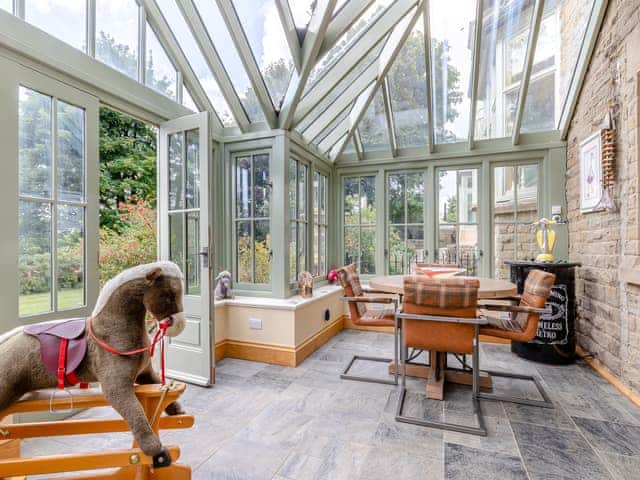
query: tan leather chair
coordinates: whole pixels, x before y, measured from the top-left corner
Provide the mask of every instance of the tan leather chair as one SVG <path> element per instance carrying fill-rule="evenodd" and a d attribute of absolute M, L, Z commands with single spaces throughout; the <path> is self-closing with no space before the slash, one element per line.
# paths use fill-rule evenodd
<path fill-rule="evenodd" d="M 508 304 L 504 302 L 485 301 L 480 304 L 480 316 L 486 319 L 488 324 L 480 328 L 480 334 L 521 342 L 529 342 L 536 336 L 540 316 L 548 311 L 544 308 L 550 295 L 555 279 L 555 274 L 536 269 L 530 271 L 525 281 L 522 295 L 509 299 L 513 302 L 518 302 L 518 305 Z M 533 381 L 543 400 L 534 400 L 486 393 L 482 392 L 479 397 L 486 399 L 504 401 L 547 408 L 553 408 L 553 404 L 537 376 L 525 375 L 504 372 L 486 371 L 493 376 Z M 499 316 L 499 312 L 508 313 L 507 317 Z"/>
<path fill-rule="evenodd" d="M 435 268 L 433 267 L 440 268 L 458 268 L 462 267 L 458 264 L 454 263 L 431 263 L 417 262 L 415 267 L 422 268 Z"/>
<path fill-rule="evenodd" d="M 400 333 L 402 374 L 401 389 L 396 412 L 396 420 L 405 423 L 485 436 L 487 434 L 478 399 L 480 389 L 478 339 L 480 328 L 487 321 L 477 317 L 477 309 L 479 280 L 471 278 L 442 278 L 419 275 L 404 276 L 404 294 L 402 308 L 402 313 L 397 313 L 395 317 L 401 321 Z M 440 353 L 440 359 L 448 353 L 471 354 L 473 359 L 472 382 L 472 394 L 474 413 L 478 427 L 430 420 L 403 415 L 403 408 L 406 396 L 406 385 L 405 352 L 408 347 Z M 429 367 L 435 370 L 436 379 L 445 374 L 444 368 L 446 362 L 437 362 Z"/>
<path fill-rule="evenodd" d="M 384 296 L 369 296 L 373 294 L 382 294 L 389 295 L 383 292 L 361 287 L 356 264 L 352 264 L 338 269 L 338 277 L 344 292 L 343 300 L 348 302 L 351 321 L 357 326 L 394 327 L 394 357 L 395 367 L 393 380 L 385 380 L 378 378 L 350 375 L 348 372 L 357 360 L 379 362 L 388 365 L 393 359 L 369 356 L 354 355 L 341 375 L 341 379 L 396 385 L 398 384 L 398 353 L 397 322 L 395 316 L 398 301 L 396 297 Z M 366 306 L 372 304 L 381 304 L 386 307 L 380 309 L 371 309 Z"/>

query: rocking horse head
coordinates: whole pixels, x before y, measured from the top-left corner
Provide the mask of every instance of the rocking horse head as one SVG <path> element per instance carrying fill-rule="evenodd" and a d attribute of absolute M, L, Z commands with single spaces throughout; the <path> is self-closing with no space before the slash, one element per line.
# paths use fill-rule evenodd
<path fill-rule="evenodd" d="M 167 320 L 169 325 L 165 335 L 173 337 L 179 335 L 185 328 L 185 319 L 183 311 L 183 276 L 178 266 L 172 262 L 162 261 L 138 266 L 125 270 L 106 283 L 102 289 L 92 316 L 96 318 L 102 315 L 117 314 L 132 314 L 138 317 L 144 317 L 146 311 L 159 321 Z"/>

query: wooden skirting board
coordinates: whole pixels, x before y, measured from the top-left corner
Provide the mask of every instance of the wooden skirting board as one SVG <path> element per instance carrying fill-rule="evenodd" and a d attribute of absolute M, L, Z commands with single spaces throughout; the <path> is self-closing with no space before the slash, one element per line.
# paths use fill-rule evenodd
<path fill-rule="evenodd" d="M 640 407 L 640 394 L 633 391 L 626 386 L 612 374 L 611 374 L 601 362 L 595 358 L 591 357 L 578 345 L 577 350 L 578 356 L 589 366 L 618 390 L 633 403 L 638 407 Z"/>

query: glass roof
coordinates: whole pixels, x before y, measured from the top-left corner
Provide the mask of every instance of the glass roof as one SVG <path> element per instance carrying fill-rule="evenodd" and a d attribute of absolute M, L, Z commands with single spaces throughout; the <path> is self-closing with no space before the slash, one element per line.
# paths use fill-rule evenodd
<path fill-rule="evenodd" d="M 538 26 L 533 16 L 536 0 L 485 0 L 479 13 L 476 0 L 338 0 L 332 12 L 321 11 L 326 2 L 301 0 L 97 0 L 93 2 L 58 0 L 24 0 L 24 20 L 130 77 L 193 109 L 214 108 L 219 126 L 243 132 L 279 126 L 281 112 L 287 112 L 286 128 L 295 130 L 334 160 L 342 155 L 403 155 L 408 151 L 437 151 L 439 145 L 455 143 L 461 148 L 473 148 L 474 142 L 508 137 L 519 138 L 520 133 L 551 132 L 560 129 L 574 75 L 595 0 L 546 0 Z M 327 24 L 328 35 L 322 30 L 305 37 L 308 28 Z M 0 9 L 13 12 L 13 0 L 0 0 Z M 525 85 L 528 91 L 523 102 L 519 99 Z M 167 44 L 173 35 L 179 46 Z"/>

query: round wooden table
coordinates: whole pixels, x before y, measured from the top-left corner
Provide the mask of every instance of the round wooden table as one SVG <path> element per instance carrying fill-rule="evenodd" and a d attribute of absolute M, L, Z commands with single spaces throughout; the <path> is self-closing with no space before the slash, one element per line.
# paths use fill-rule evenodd
<path fill-rule="evenodd" d="M 517 286 L 509 281 L 480 277 L 465 277 L 457 276 L 454 278 L 477 278 L 480 282 L 478 294 L 478 298 L 483 299 L 489 299 L 494 298 L 498 299 L 517 295 Z M 403 275 L 390 275 L 388 276 L 380 276 L 371 278 L 368 283 L 370 288 L 388 293 L 399 294 L 403 294 Z"/>

